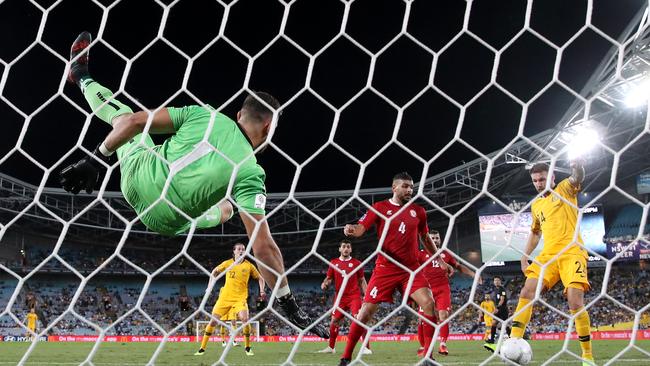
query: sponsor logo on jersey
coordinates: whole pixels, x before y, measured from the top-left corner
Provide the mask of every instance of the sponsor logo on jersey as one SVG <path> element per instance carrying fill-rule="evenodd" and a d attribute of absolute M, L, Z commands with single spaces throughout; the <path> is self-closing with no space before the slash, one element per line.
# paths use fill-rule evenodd
<path fill-rule="evenodd" d="M 393 211 L 392 210 L 388 210 L 386 214 L 388 215 L 392 215 L 393 213 Z"/>

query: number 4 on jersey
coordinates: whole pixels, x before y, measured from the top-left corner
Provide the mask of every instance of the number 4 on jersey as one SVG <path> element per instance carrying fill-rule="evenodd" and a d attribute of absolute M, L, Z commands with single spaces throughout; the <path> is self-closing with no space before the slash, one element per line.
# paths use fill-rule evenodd
<path fill-rule="evenodd" d="M 406 226 L 404 222 L 401 222 L 398 228 L 398 231 L 403 234 L 404 234 L 406 230 Z"/>

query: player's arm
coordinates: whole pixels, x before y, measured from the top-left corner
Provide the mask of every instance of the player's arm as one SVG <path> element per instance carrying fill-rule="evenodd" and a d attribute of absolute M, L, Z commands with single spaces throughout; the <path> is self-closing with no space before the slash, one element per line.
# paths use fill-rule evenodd
<path fill-rule="evenodd" d="M 321 285 L 321 289 L 325 292 L 331 283 L 331 278 L 327 276 L 326 276 Z"/>
<path fill-rule="evenodd" d="M 568 179 L 571 184 L 574 188 L 579 188 L 583 182 L 585 177 L 585 171 L 584 166 L 582 161 L 578 159 L 571 161 L 570 165 L 572 173 Z"/>
<path fill-rule="evenodd" d="M 113 152 L 137 135 L 143 131 L 150 117 L 150 113 L 143 111 L 121 115 L 112 120 L 113 129 L 104 140 L 103 145 L 108 151 Z M 154 134 L 161 133 L 171 133 L 175 132 L 173 122 L 167 109 L 164 108 L 152 114 L 149 132 Z"/>
<path fill-rule="evenodd" d="M 499 295 L 501 295 L 499 301 L 498 307 L 500 307 L 504 304 L 505 300 L 505 291 L 504 291 Z"/>
<path fill-rule="evenodd" d="M 366 228 L 364 225 L 358 224 L 346 224 L 344 228 L 344 235 L 354 237 L 356 238 L 361 236 L 366 232 Z"/>
<path fill-rule="evenodd" d="M 528 259 L 539 243 L 541 236 L 541 232 L 537 230 L 532 230 L 528 238 L 526 245 L 524 249 L 524 254 L 521 258 L 521 268 L 524 275 L 529 264 Z M 534 221 L 537 219 L 533 219 Z"/>
<path fill-rule="evenodd" d="M 259 297 L 263 299 L 267 298 L 266 297 L 265 288 L 265 281 L 261 275 L 259 276 L 258 277 L 259 293 Z"/>
<path fill-rule="evenodd" d="M 376 214 L 374 206 L 373 206 L 360 218 L 358 224 L 346 224 L 344 228 L 344 235 L 354 237 L 356 238 L 362 236 L 367 230 L 373 226 L 378 219 L 378 215 Z"/>
<path fill-rule="evenodd" d="M 60 183 L 65 191 L 77 194 L 83 189 L 88 193 L 92 193 L 99 179 L 99 172 L 104 166 L 99 162 L 102 161 L 108 165 L 112 165 L 113 162 L 111 157 L 116 150 L 143 131 L 149 119 L 150 114 L 141 110 L 140 112 L 124 114 L 112 119 L 113 130 L 107 136 L 103 142 L 94 150 L 93 154 L 95 158 L 87 156 L 79 161 L 64 168 L 60 173 Z M 149 130 L 152 133 L 169 133 L 174 132 L 174 125 L 167 109 L 165 108 L 154 113 L 151 117 L 151 124 Z"/>
<path fill-rule="evenodd" d="M 367 287 L 367 283 L 365 278 L 366 277 L 362 275 L 358 280 L 358 283 L 362 293 L 365 294 L 366 292 Z"/>

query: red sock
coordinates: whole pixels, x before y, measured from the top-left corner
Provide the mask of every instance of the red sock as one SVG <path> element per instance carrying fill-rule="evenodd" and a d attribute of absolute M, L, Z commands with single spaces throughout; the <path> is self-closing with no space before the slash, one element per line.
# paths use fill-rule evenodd
<path fill-rule="evenodd" d="M 423 326 L 422 321 L 419 321 L 418 324 L 417 331 L 418 341 L 421 347 L 424 347 L 425 342 L 424 341 Z"/>
<path fill-rule="evenodd" d="M 352 354 L 361 336 L 365 333 L 366 329 L 357 323 L 353 322 L 350 327 L 349 333 L 348 335 L 348 339 L 344 353 L 342 354 L 342 358 L 348 359 L 352 359 Z"/>
<path fill-rule="evenodd" d="M 363 333 L 361 337 L 364 341 L 367 337 L 367 331 L 364 327 L 363 332 Z M 368 341 L 365 347 L 369 349 L 370 349 L 370 341 L 368 338 Z"/>
<path fill-rule="evenodd" d="M 422 325 L 424 344 L 424 348 L 428 350 L 432 341 L 433 336 L 435 329 L 434 327 L 427 322 L 425 321 L 421 321 Z M 435 320 L 435 316 L 429 316 L 425 314 L 422 314 L 423 317 L 432 322 Z"/>
<path fill-rule="evenodd" d="M 441 329 L 439 338 L 441 343 L 446 342 L 449 335 L 449 323 L 446 323 Z"/>
<path fill-rule="evenodd" d="M 337 324 L 331 323 L 330 326 L 330 330 L 329 347 L 333 349 L 335 348 L 336 341 L 339 331 L 339 327 Z"/>

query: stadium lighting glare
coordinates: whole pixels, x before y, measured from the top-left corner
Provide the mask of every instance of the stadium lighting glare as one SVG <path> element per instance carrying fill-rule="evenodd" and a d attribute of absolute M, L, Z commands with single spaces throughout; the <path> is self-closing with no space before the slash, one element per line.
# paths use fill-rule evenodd
<path fill-rule="evenodd" d="M 577 130 L 575 134 L 571 140 L 569 144 L 568 151 L 568 156 L 570 160 L 572 160 L 581 157 L 590 152 L 600 139 L 597 132 L 592 129 L 587 129 L 586 128 Z"/>
<path fill-rule="evenodd" d="M 650 78 L 644 78 L 638 83 L 632 87 L 625 98 L 624 102 L 627 107 L 633 108 L 641 106 L 647 103 L 650 98 Z"/>

